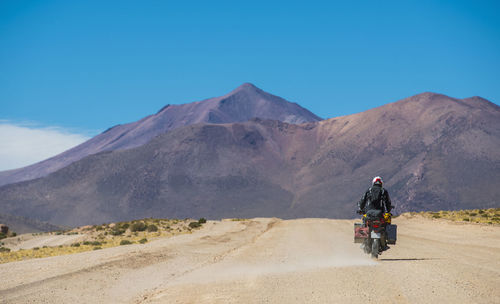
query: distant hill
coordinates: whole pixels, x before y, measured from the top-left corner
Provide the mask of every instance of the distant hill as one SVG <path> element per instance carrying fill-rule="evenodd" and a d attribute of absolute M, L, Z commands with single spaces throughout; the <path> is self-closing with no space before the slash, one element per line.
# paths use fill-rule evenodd
<path fill-rule="evenodd" d="M 285 218 L 306 217 L 321 217 L 344 218 L 353 217 L 356 203 L 375 175 L 382 175 L 398 212 L 411 211 L 500 207 L 500 108 L 481 97 L 457 99 L 435 93 L 424 93 L 361 113 L 297 125 L 278 121 L 258 119 L 240 123 L 216 124 L 203 123 L 180 127 L 158 136 L 146 144 L 132 149 L 104 152 L 86 157 L 44 178 L 0 187 L 0 204 L 7 212 L 65 225 L 79 225 L 145 217 L 190 218 L 204 217 L 208 218 L 274 216 Z"/>
<path fill-rule="evenodd" d="M 113 127 L 80 145 L 47 160 L 23 168 L 0 172 L 0 186 L 3 185 L 42 177 L 85 157 L 99 152 L 126 149 L 142 145 L 158 135 L 179 127 L 200 123 L 220 123 L 243 122 L 255 117 L 278 120 L 290 123 L 299 123 L 317 121 L 322 119 L 296 104 L 274 95 L 265 92 L 249 83 L 245 83 L 226 95 L 197 102 L 179 105 L 168 105 L 162 108 L 158 113 L 146 117 L 138 121 Z"/>
<path fill-rule="evenodd" d="M 45 232 L 51 231 L 64 230 L 65 227 L 49 224 L 51 223 L 43 222 L 39 221 L 28 218 L 3 214 L 0 214 L 0 224 L 4 224 L 8 226 L 10 231 L 16 232 L 18 234 L 28 233 Z"/>

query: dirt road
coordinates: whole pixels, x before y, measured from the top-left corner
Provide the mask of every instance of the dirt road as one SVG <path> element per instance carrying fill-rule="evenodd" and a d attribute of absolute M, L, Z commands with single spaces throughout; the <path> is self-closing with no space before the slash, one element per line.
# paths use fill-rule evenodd
<path fill-rule="evenodd" d="M 0 265 L 0 276 L 5 279 L 0 287 L 0 303 L 433 303 L 500 303 L 500 227 L 460 224 L 416 218 L 412 219 L 398 218 L 394 222 L 398 224 L 398 243 L 375 262 L 361 252 L 359 245 L 352 242 L 352 221 L 317 219 L 305 219 L 285 221 L 277 219 L 257 219 L 246 221 L 208 222 L 203 229 L 192 234 L 157 240 L 144 245 L 130 245 L 71 255 L 17 262 Z"/>

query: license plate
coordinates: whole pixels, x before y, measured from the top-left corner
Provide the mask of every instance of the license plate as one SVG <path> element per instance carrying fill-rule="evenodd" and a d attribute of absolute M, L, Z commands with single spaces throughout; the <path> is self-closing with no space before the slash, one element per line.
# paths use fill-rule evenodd
<path fill-rule="evenodd" d="M 380 239 L 381 235 L 379 232 L 371 231 L 371 238 L 374 239 Z"/>

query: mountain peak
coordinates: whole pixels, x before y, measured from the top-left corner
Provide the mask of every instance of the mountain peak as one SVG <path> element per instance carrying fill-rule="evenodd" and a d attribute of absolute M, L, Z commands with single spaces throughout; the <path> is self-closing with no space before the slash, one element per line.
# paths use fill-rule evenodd
<path fill-rule="evenodd" d="M 247 82 L 242 84 L 236 89 L 258 89 L 254 84 Z"/>
<path fill-rule="evenodd" d="M 424 92 L 402 100 L 408 102 L 417 102 L 423 105 L 430 106 L 430 105 L 441 104 L 445 103 L 466 106 L 469 108 L 473 108 L 492 109 L 498 110 L 500 107 L 488 100 L 479 96 L 474 96 L 466 98 L 461 99 L 438 93 L 430 92 Z"/>
<path fill-rule="evenodd" d="M 262 92 L 262 90 L 254 85 L 255 84 L 250 83 L 246 82 L 248 83 L 244 83 L 239 86 L 231 92 L 228 94 L 232 94 L 240 92 Z"/>
<path fill-rule="evenodd" d="M 445 97 L 450 98 L 450 97 L 443 94 L 428 91 L 418 94 L 415 95 L 409 98 L 418 99 L 430 99 L 440 97 Z"/>

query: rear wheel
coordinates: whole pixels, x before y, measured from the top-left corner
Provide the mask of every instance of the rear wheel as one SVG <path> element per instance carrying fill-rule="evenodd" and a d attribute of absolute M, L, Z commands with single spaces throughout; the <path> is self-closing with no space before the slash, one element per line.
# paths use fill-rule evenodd
<path fill-rule="evenodd" d="M 371 245 L 369 241 L 369 239 L 365 239 L 364 242 L 363 250 L 365 254 L 370 254 L 371 250 Z"/>
<path fill-rule="evenodd" d="M 371 252 L 371 257 L 377 259 L 378 257 L 380 243 L 380 239 L 373 239 L 372 243 Z"/>

